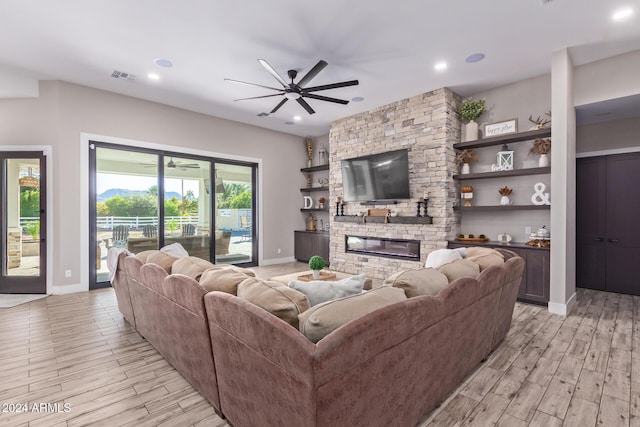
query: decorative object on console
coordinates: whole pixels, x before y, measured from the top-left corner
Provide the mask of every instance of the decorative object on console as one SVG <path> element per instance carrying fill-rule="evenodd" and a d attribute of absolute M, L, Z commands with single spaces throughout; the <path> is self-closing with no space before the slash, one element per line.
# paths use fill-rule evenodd
<path fill-rule="evenodd" d="M 531 154 L 540 154 L 539 163 L 538 167 L 545 167 L 549 166 L 549 159 L 547 155 L 551 152 L 551 138 L 537 138 L 534 142 L 529 152 Z"/>
<path fill-rule="evenodd" d="M 514 118 L 504 121 L 484 124 L 484 137 L 492 137 L 509 134 L 518 133 L 518 118 Z"/>
<path fill-rule="evenodd" d="M 459 234 L 456 238 L 456 240 L 461 241 L 471 242 L 475 242 L 479 243 L 488 241 L 489 240 L 483 233 L 476 237 L 474 234 Z"/>
<path fill-rule="evenodd" d="M 468 98 L 463 100 L 458 112 L 461 118 L 470 122 L 465 125 L 465 138 L 463 142 L 478 140 L 478 124 L 474 121 L 484 113 L 486 99 L 481 99 L 475 100 L 472 98 Z"/>
<path fill-rule="evenodd" d="M 313 153 L 314 143 L 313 139 L 309 138 L 305 138 L 304 142 L 305 144 L 306 151 L 307 157 L 307 167 L 312 167 Z"/>
<path fill-rule="evenodd" d="M 497 241 L 503 243 L 508 243 L 512 241 L 512 236 L 506 233 L 502 233 L 497 236 Z"/>
<path fill-rule="evenodd" d="M 319 279 L 320 275 L 320 270 L 322 270 L 326 265 L 325 260 L 321 257 L 317 255 L 315 255 L 310 258 L 309 262 L 309 266 L 312 271 L 313 277 L 315 280 Z"/>
<path fill-rule="evenodd" d="M 316 219 L 312 214 L 309 214 L 306 221 L 306 231 L 316 231 L 317 220 Z"/>
<path fill-rule="evenodd" d="M 324 204 L 326 200 L 324 197 L 321 197 L 319 200 L 319 209 L 324 209 Z"/>
<path fill-rule="evenodd" d="M 328 154 L 327 152 L 324 144 L 322 144 L 320 148 L 318 153 L 319 157 L 319 165 L 324 165 L 329 163 L 328 158 Z"/>
<path fill-rule="evenodd" d="M 550 233 L 548 229 L 546 229 L 546 225 L 543 225 L 542 228 L 538 229 L 536 233 L 537 237 L 541 239 L 550 239 Z"/>
<path fill-rule="evenodd" d="M 307 188 L 312 188 L 312 174 L 310 173 L 308 174 L 307 175 Z"/>
<path fill-rule="evenodd" d="M 546 186 L 542 183 L 536 183 L 534 186 L 534 193 L 531 198 L 531 200 L 534 205 L 550 205 L 550 197 L 549 192 L 545 193 Z"/>
<path fill-rule="evenodd" d="M 304 205 L 304 209 L 311 209 L 313 206 L 313 199 L 309 196 L 303 196 Z"/>
<path fill-rule="evenodd" d="M 548 120 L 539 116 L 538 117 L 538 118 L 534 120 L 530 114 L 529 121 L 535 125 L 530 128 L 530 130 L 537 130 L 545 128 L 547 124 L 551 123 L 551 111 L 550 111 L 546 113 L 545 114 L 550 117 L 549 118 Z"/>
<path fill-rule="evenodd" d="M 419 200 L 415 203 L 417 203 L 416 217 L 422 217 L 421 212 L 421 206 L 423 202 L 423 200 Z"/>
<path fill-rule="evenodd" d="M 317 182 L 319 183 L 318 187 L 323 187 L 328 186 L 329 180 L 328 178 L 318 178 Z"/>
<path fill-rule="evenodd" d="M 514 191 L 506 186 L 501 188 L 498 191 L 501 196 L 500 205 L 505 206 L 511 205 L 511 201 L 509 197 L 510 194 Z"/>
<path fill-rule="evenodd" d="M 471 186 L 461 186 L 461 197 L 464 201 L 464 206 L 471 206 L 471 200 L 473 197 L 473 187 Z"/>
<path fill-rule="evenodd" d="M 470 174 L 470 168 L 469 163 L 478 161 L 478 155 L 473 150 L 469 149 L 465 149 L 459 153 L 456 157 L 458 164 L 462 165 L 461 170 L 461 174 Z"/>
<path fill-rule="evenodd" d="M 506 171 L 513 170 L 514 155 L 514 151 L 509 149 L 508 144 L 503 144 L 501 150 L 497 154 L 497 166 L 495 169 L 492 165 L 492 171 Z"/>

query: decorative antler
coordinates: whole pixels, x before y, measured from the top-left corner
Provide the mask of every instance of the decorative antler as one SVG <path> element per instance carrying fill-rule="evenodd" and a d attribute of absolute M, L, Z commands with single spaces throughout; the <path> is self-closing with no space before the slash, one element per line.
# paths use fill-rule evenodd
<path fill-rule="evenodd" d="M 534 120 L 530 114 L 529 121 L 535 124 L 535 126 L 531 128 L 531 130 L 535 130 L 544 128 L 545 126 L 551 122 L 551 119 L 546 119 L 539 116 L 538 117 L 538 118 Z M 551 111 L 548 111 L 550 112 L 544 113 L 550 117 L 551 117 Z"/>

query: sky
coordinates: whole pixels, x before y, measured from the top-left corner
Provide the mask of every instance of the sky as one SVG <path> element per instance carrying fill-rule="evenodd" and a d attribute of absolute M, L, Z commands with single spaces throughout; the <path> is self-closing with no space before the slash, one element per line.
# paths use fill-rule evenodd
<path fill-rule="evenodd" d="M 116 188 L 134 190 L 147 190 L 152 186 L 157 184 L 157 178 L 152 177 L 125 175 L 98 173 L 96 182 L 97 194 L 101 194 L 107 190 Z M 192 190 L 196 199 L 199 195 L 199 182 L 196 180 L 184 180 L 167 178 L 165 181 L 165 192 L 173 192 L 182 193 L 181 181 L 184 181 L 184 191 Z"/>

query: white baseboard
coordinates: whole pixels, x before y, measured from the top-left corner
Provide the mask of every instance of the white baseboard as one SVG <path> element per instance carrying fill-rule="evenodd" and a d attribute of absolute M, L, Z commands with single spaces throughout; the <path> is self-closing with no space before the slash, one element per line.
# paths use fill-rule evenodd
<path fill-rule="evenodd" d="M 575 305 L 577 301 L 577 297 L 575 291 L 565 304 L 560 303 L 550 302 L 548 304 L 548 311 L 553 314 L 557 314 L 561 315 L 566 316 L 571 312 Z"/>
<path fill-rule="evenodd" d="M 260 263 L 260 265 L 272 265 L 281 264 L 285 263 L 296 262 L 296 259 L 293 257 L 288 257 L 286 258 L 265 259 L 263 259 Z"/>
<path fill-rule="evenodd" d="M 78 283 L 80 284 L 64 285 L 53 285 L 51 288 L 51 294 L 56 295 L 68 294 L 72 293 L 83 292 L 88 290 L 85 285 Z"/>

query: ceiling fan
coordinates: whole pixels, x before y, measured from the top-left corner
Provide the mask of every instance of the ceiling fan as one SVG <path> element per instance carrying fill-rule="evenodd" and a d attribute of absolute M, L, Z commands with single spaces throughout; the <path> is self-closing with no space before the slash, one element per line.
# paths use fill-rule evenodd
<path fill-rule="evenodd" d="M 173 169 L 178 168 L 182 170 L 191 169 L 196 169 L 200 168 L 199 164 L 195 163 L 191 163 L 175 162 L 171 156 L 170 159 L 165 166 L 170 169 Z M 140 163 L 145 167 L 157 167 L 157 164 L 153 163 Z"/>
<path fill-rule="evenodd" d="M 262 116 L 275 113 L 279 109 L 290 99 L 295 99 L 310 115 L 315 113 L 314 109 L 302 98 L 307 98 L 347 105 L 350 101 L 341 99 L 317 95 L 313 92 L 358 85 L 360 81 L 354 80 L 318 86 L 305 87 L 321 71 L 329 64 L 325 61 L 321 60 L 304 76 L 296 83 L 294 81 L 297 76 L 297 70 L 288 70 L 287 74 L 291 81 L 289 84 L 264 59 L 258 59 L 258 61 L 282 86 L 282 88 L 277 88 L 225 78 L 226 81 L 245 85 L 261 87 L 267 89 L 273 90 L 279 92 L 275 94 L 237 99 L 235 101 L 255 99 L 279 96 L 285 97 L 267 114 L 265 113 L 258 114 Z"/>

